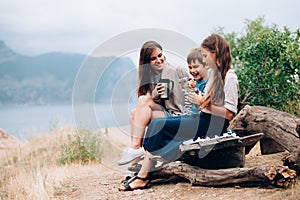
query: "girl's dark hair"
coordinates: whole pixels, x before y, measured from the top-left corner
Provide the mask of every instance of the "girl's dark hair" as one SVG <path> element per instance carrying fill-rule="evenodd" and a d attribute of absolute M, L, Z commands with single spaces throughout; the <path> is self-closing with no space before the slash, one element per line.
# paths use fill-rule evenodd
<path fill-rule="evenodd" d="M 138 83 L 138 91 L 137 89 L 138 96 L 145 95 L 149 92 L 152 93 L 152 90 L 150 89 L 153 81 L 152 78 L 153 74 L 152 69 L 150 65 L 150 57 L 152 53 L 155 49 L 158 49 L 163 50 L 161 45 L 155 41 L 146 41 L 142 46 L 140 52 L 139 62 L 138 73 L 139 78 Z"/>

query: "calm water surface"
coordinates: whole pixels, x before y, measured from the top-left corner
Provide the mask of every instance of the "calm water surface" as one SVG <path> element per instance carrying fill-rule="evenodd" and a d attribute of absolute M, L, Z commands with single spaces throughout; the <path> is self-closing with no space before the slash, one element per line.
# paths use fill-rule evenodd
<path fill-rule="evenodd" d="M 0 127 L 6 131 L 10 134 L 22 140 L 26 140 L 30 137 L 47 133 L 52 129 L 56 127 L 78 127 L 78 123 L 82 123 L 74 119 L 74 114 L 72 105 L 62 105 L 40 106 L 29 106 L 0 106 Z M 109 127 L 126 125 L 129 123 L 128 112 L 129 109 L 127 105 L 114 105 L 114 106 L 106 104 L 97 104 L 93 105 L 94 111 L 94 116 L 86 116 L 85 119 L 94 118 L 97 120 L 97 124 L 98 128 L 102 128 Z"/>

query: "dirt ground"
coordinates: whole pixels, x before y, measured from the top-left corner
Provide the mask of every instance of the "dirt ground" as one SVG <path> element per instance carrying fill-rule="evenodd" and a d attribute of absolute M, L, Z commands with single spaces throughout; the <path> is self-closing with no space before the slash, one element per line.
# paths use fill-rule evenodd
<path fill-rule="evenodd" d="M 207 187 L 193 186 L 189 183 L 182 180 L 170 180 L 162 182 L 163 181 L 152 181 L 151 188 L 143 190 L 138 190 L 127 192 L 119 192 L 117 189 L 123 176 L 123 173 L 115 171 L 102 165 L 95 165 L 95 166 L 84 171 L 84 173 L 66 180 L 61 186 L 60 190 L 57 190 L 55 197 L 58 199 L 123 199 L 166 199 L 170 200 L 193 199 L 200 199 L 204 200 L 208 199 L 221 200 L 259 199 L 269 200 L 280 199 L 286 199 L 285 195 L 287 189 L 278 188 L 242 187 L 237 186 L 231 187 L 221 187 L 217 188 L 211 187 Z M 257 162 L 272 163 L 283 154 L 277 154 L 270 156 L 260 156 L 253 158 L 248 158 L 249 161 L 256 162 L 253 160 L 261 160 Z"/>
<path fill-rule="evenodd" d="M 295 199 L 298 197 L 293 197 L 293 189 L 271 188 L 251 187 L 242 187 L 238 186 L 224 187 L 209 187 L 193 186 L 188 182 L 181 179 L 163 180 L 152 180 L 150 189 L 140 190 L 136 190 L 128 192 L 119 192 L 117 188 L 124 176 L 124 172 L 113 169 L 100 164 L 87 168 L 82 173 L 65 180 L 55 194 L 55 199 L 110 199 L 137 199 L 166 200 L 197 199 L 208 200 L 212 199 L 217 200 L 221 200 L 260 199 L 269 200 L 280 199 Z M 259 155 L 254 148 L 250 155 L 246 156 L 246 167 L 249 167 L 265 165 L 282 165 L 281 160 L 286 153 L 281 153 L 269 155 Z"/>

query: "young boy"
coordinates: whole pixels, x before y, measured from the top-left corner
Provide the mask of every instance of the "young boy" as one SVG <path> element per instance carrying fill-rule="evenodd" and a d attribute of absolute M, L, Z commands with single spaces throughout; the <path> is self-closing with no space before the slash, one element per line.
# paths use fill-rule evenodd
<path fill-rule="evenodd" d="M 207 83 L 208 79 L 208 68 L 206 67 L 205 66 L 200 48 L 194 48 L 196 49 L 192 49 L 192 50 L 187 57 L 187 61 L 189 70 L 189 72 L 193 77 L 196 82 L 196 87 L 194 88 L 197 88 L 199 92 L 204 93 L 204 89 Z M 192 109 L 192 113 L 194 114 L 199 113 L 198 106 L 197 106 L 194 104 L 193 103 Z"/>

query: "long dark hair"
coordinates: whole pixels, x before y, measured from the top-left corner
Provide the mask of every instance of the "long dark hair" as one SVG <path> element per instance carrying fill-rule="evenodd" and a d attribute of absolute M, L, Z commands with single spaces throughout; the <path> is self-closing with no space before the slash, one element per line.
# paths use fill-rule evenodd
<path fill-rule="evenodd" d="M 154 74 L 152 73 L 154 73 L 150 65 L 150 57 L 152 53 L 154 50 L 160 48 L 158 49 L 163 50 L 161 45 L 155 41 L 146 41 L 142 46 L 140 52 L 139 62 L 138 73 L 139 77 L 138 86 L 138 91 L 137 89 L 138 96 L 145 95 L 149 92 L 152 93 L 151 86 L 153 83 L 152 77 Z"/>
<path fill-rule="evenodd" d="M 210 104 L 223 105 L 225 97 L 224 90 L 224 85 L 225 77 L 227 72 L 230 68 L 232 63 L 232 58 L 230 50 L 230 47 L 228 43 L 224 38 L 217 34 L 213 34 L 209 36 L 202 42 L 201 47 L 207 50 L 212 53 L 215 53 L 216 59 L 217 60 L 208 64 L 210 66 L 211 70 L 209 74 L 208 89 L 207 93 L 202 103 L 203 108 Z"/>

